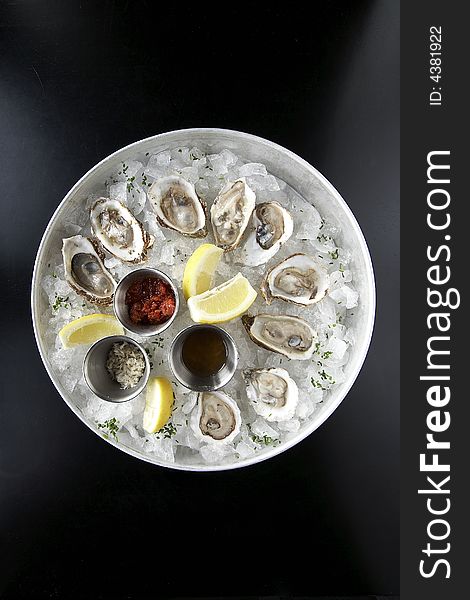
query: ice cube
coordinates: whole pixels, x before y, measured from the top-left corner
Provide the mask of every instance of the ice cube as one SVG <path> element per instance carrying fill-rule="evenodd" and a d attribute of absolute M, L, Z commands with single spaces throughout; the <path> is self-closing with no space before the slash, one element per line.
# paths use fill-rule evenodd
<path fill-rule="evenodd" d="M 240 177 L 246 177 L 256 175 L 267 176 L 267 171 L 265 165 L 258 163 L 246 163 L 239 168 L 239 173 Z"/>
<path fill-rule="evenodd" d="M 251 425 L 251 429 L 252 433 L 260 437 L 266 436 L 275 439 L 279 438 L 279 432 L 271 427 L 263 418 L 259 417 Z"/>
<path fill-rule="evenodd" d="M 154 155 L 150 158 L 153 159 L 156 165 L 163 167 L 164 167 L 168 166 L 170 162 L 171 154 L 170 150 L 164 150 L 155 155 Z"/>
<path fill-rule="evenodd" d="M 234 153 L 227 149 L 223 149 L 220 154 L 224 161 L 228 168 L 229 167 L 233 165 L 238 161 L 237 157 Z"/>
<path fill-rule="evenodd" d="M 219 176 L 226 174 L 228 170 L 224 158 L 219 154 L 212 154 L 207 157 L 211 166 L 213 175 Z"/>
<path fill-rule="evenodd" d="M 239 455 L 241 459 L 252 457 L 256 452 L 256 445 L 248 443 L 248 440 L 241 440 L 237 445 L 235 449 Z"/>
<path fill-rule="evenodd" d="M 127 204 L 132 213 L 136 216 L 140 214 L 144 208 L 147 197 L 145 191 L 138 184 L 134 183 L 128 188 L 127 199 Z"/>
<path fill-rule="evenodd" d="M 109 196 L 111 200 L 116 200 L 126 205 L 127 203 L 127 184 L 124 180 L 110 185 L 109 190 Z"/>
<path fill-rule="evenodd" d="M 226 444 L 208 444 L 201 447 L 200 452 L 203 458 L 207 463 L 212 464 L 219 463 L 226 459 L 229 455 L 234 453 L 234 448 Z"/>
<path fill-rule="evenodd" d="M 334 301 L 346 308 L 349 309 L 357 306 L 359 294 L 349 286 L 345 285 L 332 291 L 329 295 Z"/>
<path fill-rule="evenodd" d="M 253 190 L 258 191 L 278 191 L 280 188 L 278 183 L 275 177 L 271 175 L 264 176 L 260 175 L 254 175 L 247 177 L 247 183 Z"/>

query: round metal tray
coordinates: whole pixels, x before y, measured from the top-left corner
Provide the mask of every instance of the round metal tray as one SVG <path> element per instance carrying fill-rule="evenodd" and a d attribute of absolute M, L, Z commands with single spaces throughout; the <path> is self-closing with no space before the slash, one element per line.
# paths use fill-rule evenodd
<path fill-rule="evenodd" d="M 283 180 L 309 201 L 313 201 L 322 216 L 337 223 L 341 229 L 340 244 L 351 251 L 353 256 L 350 267 L 353 273 L 354 285 L 359 294 L 359 305 L 355 311 L 354 322 L 348 325 L 353 329 L 356 341 L 351 350 L 349 361 L 344 369 L 345 381 L 330 392 L 325 403 L 306 420 L 294 437 L 276 447 L 267 447 L 250 458 L 224 464 L 205 464 L 202 459 L 198 462 L 185 463 L 181 462 L 167 463 L 109 438 L 107 442 L 139 459 L 159 465 L 183 470 L 206 471 L 230 469 L 249 465 L 273 457 L 299 442 L 318 428 L 334 411 L 345 397 L 355 380 L 365 359 L 370 343 L 375 315 L 375 290 L 373 269 L 369 252 L 362 232 L 351 210 L 336 189 L 312 166 L 290 151 L 267 140 L 245 133 L 222 129 L 196 128 L 163 133 L 134 143 L 110 155 L 87 172 L 73 187 L 58 206 L 45 231 L 37 255 L 34 267 L 31 296 L 33 325 L 40 354 L 48 374 L 61 396 L 75 414 L 96 434 L 100 435 L 94 423 L 88 420 L 82 413 L 74 400 L 74 395 L 67 392 L 50 363 L 47 356 L 43 327 L 40 318 L 47 308 L 47 301 L 40 284 L 52 255 L 57 252 L 64 234 L 62 223 L 81 201 L 95 190 L 98 184 L 107 178 L 120 163 L 143 155 L 183 146 L 196 146 L 207 153 L 218 153 L 225 147 L 249 161 L 264 163 L 269 172 Z"/>

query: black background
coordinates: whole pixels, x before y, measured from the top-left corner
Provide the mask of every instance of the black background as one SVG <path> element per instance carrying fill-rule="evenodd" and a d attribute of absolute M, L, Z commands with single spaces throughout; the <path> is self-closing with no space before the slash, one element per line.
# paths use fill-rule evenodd
<path fill-rule="evenodd" d="M 5 598 L 78 597 L 112 598 L 396 594 L 399 586 L 398 381 L 398 95 L 398 1 L 317 1 L 307 14 L 292 2 L 279 9 L 232 3 L 213 8 L 197 3 L 34 1 L 0 3 L 0 204 L 2 231 L 0 236 L 2 364 L 6 372 L 1 376 L 0 453 L 1 548 L 0 589 Z M 270 461 L 246 469 L 218 474 L 188 474 L 161 469 L 138 461 L 102 442 L 75 418 L 58 395 L 43 368 L 31 333 L 29 289 L 33 260 L 43 231 L 57 204 L 78 178 L 104 156 L 131 142 L 163 131 L 192 126 L 226 127 L 254 133 L 284 145 L 315 165 L 341 192 L 357 216 L 369 244 L 376 271 L 378 294 L 376 329 L 368 358 L 354 387 L 336 413 L 307 440 Z"/>

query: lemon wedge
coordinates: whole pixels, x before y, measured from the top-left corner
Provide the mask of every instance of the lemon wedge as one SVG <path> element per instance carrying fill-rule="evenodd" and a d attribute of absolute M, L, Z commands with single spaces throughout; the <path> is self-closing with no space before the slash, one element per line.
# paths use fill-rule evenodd
<path fill-rule="evenodd" d="M 240 272 L 237 275 L 228 281 L 214 288 L 203 293 L 189 298 L 188 305 L 192 320 L 198 323 L 219 323 L 228 321 L 240 316 L 249 308 L 256 298 L 257 294 L 246 278 Z"/>
<path fill-rule="evenodd" d="M 167 422 L 171 416 L 173 401 L 174 399 L 172 386 L 169 380 L 163 377 L 153 377 L 149 379 L 146 390 L 146 403 L 143 416 L 143 427 L 146 432 L 150 433 L 154 433 L 160 430 Z"/>
<path fill-rule="evenodd" d="M 200 294 L 210 289 L 212 285 L 214 274 L 223 253 L 223 250 L 213 244 L 205 243 L 198 247 L 192 254 L 188 260 L 184 271 L 182 288 L 186 300 L 192 296 Z"/>
<path fill-rule="evenodd" d="M 59 337 L 64 348 L 71 348 L 85 344 L 90 344 L 104 337 L 112 335 L 123 335 L 124 329 L 114 316 L 105 314 L 91 314 L 76 319 L 65 325 L 59 332 Z"/>

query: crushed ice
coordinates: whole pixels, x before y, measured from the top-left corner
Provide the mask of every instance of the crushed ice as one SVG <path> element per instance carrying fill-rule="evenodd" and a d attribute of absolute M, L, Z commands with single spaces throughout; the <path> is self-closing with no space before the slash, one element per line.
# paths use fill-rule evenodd
<path fill-rule="evenodd" d="M 234 338 L 240 354 L 239 370 L 225 390 L 239 404 L 242 415 L 242 431 L 232 445 L 200 444 L 188 424 L 197 396 L 176 384 L 166 360 L 166 353 L 176 332 L 175 326 L 153 339 L 140 339 L 151 357 L 153 375 L 165 376 L 174 383 L 175 403 L 169 427 L 151 436 L 142 429 L 144 394 L 122 405 L 103 402 L 88 390 L 82 375 L 82 363 L 86 348 L 66 350 L 61 347 L 57 335 L 64 324 L 83 315 L 99 312 L 112 313 L 112 308 L 96 308 L 74 292 L 65 281 L 60 249 L 50 264 L 41 285 L 51 307 L 42 315 L 51 364 L 59 379 L 77 406 L 99 429 L 103 436 L 116 438 L 123 445 L 153 456 L 164 462 L 199 463 L 201 457 L 205 463 L 234 462 L 254 456 L 291 438 L 328 399 L 328 391 L 344 380 L 343 368 L 349 358 L 349 349 L 354 343 L 354 334 L 344 324 L 359 299 L 353 285 L 353 275 L 348 267 L 351 257 L 348 250 L 336 246 L 335 237 L 340 233 L 337 227 L 324 221 L 316 208 L 283 182 L 268 172 L 264 164 L 245 162 L 227 148 L 216 154 L 206 155 L 197 148 L 181 147 L 163 151 L 120 164 L 104 183 L 105 193 L 128 206 L 155 239 L 147 264 L 164 270 L 176 281 L 181 281 L 187 259 L 201 242 L 160 227 L 148 202 L 146 190 L 157 178 L 177 173 L 191 181 L 209 206 L 225 183 L 243 176 L 257 194 L 257 201 L 275 200 L 292 212 L 295 224 L 294 234 L 289 241 L 267 265 L 253 268 L 244 267 L 237 251 L 224 255 L 217 272 L 215 284 L 219 284 L 241 271 L 257 290 L 267 268 L 293 253 L 302 251 L 316 256 L 329 272 L 331 283 L 329 295 L 309 309 L 282 303 L 271 306 L 292 315 L 303 315 L 319 332 L 313 361 L 293 361 L 260 348 L 251 342 L 238 319 L 223 326 Z M 254 413 L 246 398 L 240 371 L 253 366 L 280 366 L 288 371 L 299 386 L 299 401 L 294 418 L 284 423 L 268 423 Z M 89 234 L 88 212 L 91 202 L 100 194 L 93 194 L 82 206 L 72 209 L 65 226 L 66 235 Z M 104 263 L 118 281 L 133 268 L 108 255 Z M 179 330 L 193 323 L 183 301 L 175 325 Z M 260 293 L 250 312 L 267 311 Z M 213 242 L 210 234 L 203 242 Z"/>

